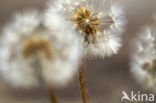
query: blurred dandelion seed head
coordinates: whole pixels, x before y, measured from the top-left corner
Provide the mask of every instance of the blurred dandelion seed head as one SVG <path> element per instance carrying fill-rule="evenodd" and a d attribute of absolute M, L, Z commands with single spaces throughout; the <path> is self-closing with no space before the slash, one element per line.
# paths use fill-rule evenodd
<path fill-rule="evenodd" d="M 155 45 L 156 35 L 155 26 L 147 26 L 149 27 L 144 27 L 138 38 L 137 37 L 135 42 L 136 48 L 132 54 L 131 61 L 131 70 L 134 77 L 141 85 L 147 89 L 154 89 L 152 90 L 156 91 L 156 49 Z"/>
<path fill-rule="evenodd" d="M 84 46 L 84 54 L 93 57 L 101 57 L 110 56 L 117 53 L 119 49 L 121 46 L 121 34 L 123 33 L 125 24 L 126 22 L 123 9 L 118 5 L 114 3 L 112 4 L 106 3 L 106 1 L 104 0 L 96 0 L 98 1 L 92 0 L 67 0 L 61 1 L 63 0 L 58 0 L 51 3 L 48 3 L 49 7 L 47 11 L 47 18 L 50 18 L 50 14 L 53 12 L 57 12 L 64 19 L 67 21 L 71 22 L 71 27 L 75 27 L 75 31 L 77 32 L 77 35 L 80 35 L 80 46 L 81 44 L 83 48 Z"/>
<path fill-rule="evenodd" d="M 11 84 L 16 87 L 22 87 L 26 88 L 33 87 L 37 87 L 43 85 L 45 86 L 60 87 L 66 86 L 71 81 L 73 76 L 74 76 L 78 69 L 79 61 L 81 54 L 79 49 L 80 49 L 78 41 L 73 35 L 72 28 L 67 31 L 66 21 L 57 18 L 61 18 L 57 13 L 53 13 L 53 18 L 50 24 L 55 26 L 49 26 L 44 20 L 43 14 L 36 11 L 28 11 L 20 14 L 16 14 L 12 22 L 8 23 L 4 28 L 2 34 L 0 44 L 0 71 L 1 75 L 5 80 Z"/>

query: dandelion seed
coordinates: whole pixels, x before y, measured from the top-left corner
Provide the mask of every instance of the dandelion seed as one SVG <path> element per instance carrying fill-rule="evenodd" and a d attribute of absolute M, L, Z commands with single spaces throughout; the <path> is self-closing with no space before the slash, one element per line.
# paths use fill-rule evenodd
<path fill-rule="evenodd" d="M 47 18 L 51 19 L 50 18 L 50 14 L 55 11 L 56 12 L 60 14 L 64 19 L 70 22 L 72 22 L 71 26 L 74 26 L 76 31 L 81 37 L 81 43 L 85 49 L 85 54 L 90 54 L 90 56 L 101 57 L 110 56 L 117 53 L 117 52 L 121 46 L 121 35 L 123 32 L 123 28 L 125 24 L 125 19 L 124 17 L 122 8 L 116 4 L 112 4 L 107 9 L 108 3 L 105 2 L 105 0 L 96 0 L 98 1 L 90 0 L 78 0 L 74 1 L 70 0 L 66 0 L 62 1 L 63 0 L 59 0 L 48 4 L 49 5 L 49 9 L 47 11 Z M 106 42 L 106 39 L 110 39 L 108 40 Z M 112 42 L 111 46 L 110 42 Z M 100 37 L 101 39 L 98 38 Z"/>

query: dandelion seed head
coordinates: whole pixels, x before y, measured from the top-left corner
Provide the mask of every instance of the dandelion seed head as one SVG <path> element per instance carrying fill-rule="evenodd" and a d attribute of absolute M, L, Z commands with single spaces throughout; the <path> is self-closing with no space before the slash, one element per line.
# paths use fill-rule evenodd
<path fill-rule="evenodd" d="M 66 21 L 58 18 L 62 18 L 54 13 L 53 19 L 51 22 L 51 26 L 48 22 L 44 22 L 44 18 L 42 13 L 29 11 L 25 13 L 20 14 L 16 14 L 15 18 L 11 22 L 6 25 L 2 31 L 1 39 L 0 44 L 0 74 L 6 81 L 10 83 L 15 87 L 29 88 L 32 87 L 38 87 L 42 85 L 47 86 L 58 87 L 62 87 L 67 85 L 71 81 L 73 76 L 74 76 L 78 69 L 79 61 L 81 53 L 79 49 L 80 49 L 77 37 L 74 37 L 74 31 L 71 29 L 67 31 Z"/>
<path fill-rule="evenodd" d="M 79 35 L 81 39 L 81 43 L 86 50 L 85 54 L 90 54 L 90 56 L 97 57 L 97 54 L 100 58 L 101 57 L 109 56 L 106 54 L 114 54 L 118 51 L 121 46 L 121 42 L 119 42 L 121 38 L 121 34 L 123 33 L 126 22 L 123 11 L 122 7 L 117 5 L 118 4 L 110 4 L 105 2 L 105 0 L 96 0 L 98 1 L 90 0 L 67 0 L 61 1 L 63 0 L 59 0 L 52 3 L 48 3 L 49 7 L 47 11 L 48 16 L 46 17 L 50 19 L 50 14 L 53 12 L 57 12 L 60 16 L 61 14 L 62 18 L 71 23 L 71 27 L 74 27 L 75 31 L 77 31 L 77 35 Z M 109 38 L 106 38 L 104 37 L 109 37 L 107 36 L 103 36 L 103 32 L 109 32 L 104 34 L 110 34 Z M 102 41 L 99 41 L 98 37 L 103 37 L 104 39 L 103 38 L 103 43 L 101 43 Z M 114 43 L 111 43 L 116 45 L 108 45 L 112 40 L 114 41 Z M 119 39 L 118 40 L 113 40 L 114 38 L 114 37 Z M 59 5 L 62 5 L 62 7 L 58 9 Z M 109 39 L 106 43 L 106 39 Z M 88 51 L 92 51 L 92 54 L 91 52 L 89 53 Z M 109 53 L 108 52 L 108 51 L 112 51 Z M 109 50 L 105 50 L 108 48 Z M 109 49 L 111 48 L 113 48 L 113 49 Z M 98 45 L 101 44 L 103 45 Z M 102 52 L 103 50 L 103 54 Z"/>
<path fill-rule="evenodd" d="M 154 26 L 150 26 L 148 27 L 144 27 L 142 32 L 140 34 L 136 40 L 135 45 L 136 43 L 136 48 L 134 52 L 132 53 L 131 58 L 131 70 L 134 77 L 143 87 L 147 89 L 151 89 L 156 90 L 155 86 L 156 84 L 156 50 L 154 41 L 156 40 L 156 32 L 154 28 L 155 28 Z"/>

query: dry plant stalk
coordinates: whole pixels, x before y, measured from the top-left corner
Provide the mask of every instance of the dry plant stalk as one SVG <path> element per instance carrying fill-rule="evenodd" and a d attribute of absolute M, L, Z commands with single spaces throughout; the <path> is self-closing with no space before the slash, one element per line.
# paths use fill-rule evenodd
<path fill-rule="evenodd" d="M 79 80 L 81 92 L 81 96 L 82 96 L 83 103 L 90 103 L 89 100 L 88 92 L 86 82 L 85 75 L 84 64 L 82 63 L 79 69 Z"/>
<path fill-rule="evenodd" d="M 51 103 L 58 103 L 58 101 L 55 94 L 53 89 L 51 87 L 49 90 L 49 94 L 51 101 Z"/>

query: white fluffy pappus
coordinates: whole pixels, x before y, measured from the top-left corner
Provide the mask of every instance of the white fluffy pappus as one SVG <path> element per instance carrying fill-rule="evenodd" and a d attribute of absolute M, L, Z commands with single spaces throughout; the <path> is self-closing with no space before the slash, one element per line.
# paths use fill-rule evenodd
<path fill-rule="evenodd" d="M 138 83 L 140 83 L 142 86 L 143 87 L 147 89 L 151 89 L 156 90 L 156 73 L 155 69 L 156 65 L 156 32 L 153 26 L 148 26 L 150 27 L 145 27 L 143 28 L 143 32 L 141 32 L 139 36 L 136 40 L 135 45 L 136 45 L 135 49 L 132 54 L 131 57 L 131 63 L 130 61 L 132 76 L 133 74 L 134 79 L 136 79 Z"/>
<path fill-rule="evenodd" d="M 101 34 L 97 35 L 97 37 L 96 37 L 98 42 L 94 44 L 87 45 L 87 49 L 86 49 L 89 56 L 92 55 L 95 57 L 101 57 L 112 56 L 113 54 L 117 54 L 120 48 L 121 48 L 122 42 L 120 36 L 118 36 L 112 35 L 112 34 L 111 30 L 110 32 L 105 32 Z"/>
<path fill-rule="evenodd" d="M 72 36 L 73 31 L 69 30 L 65 33 L 66 27 L 65 25 L 64 27 L 65 20 L 60 26 L 59 24 L 54 27 L 56 28 L 50 28 L 45 25 L 43 15 L 36 11 L 28 11 L 30 12 L 25 12 L 21 14 L 16 14 L 14 18 L 11 22 L 6 25 L 2 31 L 0 39 L 0 73 L 3 78 L 14 86 L 17 87 L 29 88 L 30 87 L 37 87 L 43 84 L 46 86 L 59 87 L 61 87 L 67 85 L 72 79 L 75 73 L 77 72 L 79 63 L 80 53 L 78 39 L 74 38 L 73 34 Z M 56 19 L 50 23 L 56 22 L 60 20 Z M 53 15 L 57 17 L 57 14 Z"/>
<path fill-rule="evenodd" d="M 122 35 L 124 31 L 124 27 L 126 23 L 126 21 L 124 11 L 121 6 L 116 3 L 108 3 L 104 0 L 73 0 L 59 0 L 55 1 L 52 1 L 47 3 L 48 7 L 46 15 L 47 19 L 47 20 L 51 18 L 53 12 L 57 12 L 64 19 L 69 22 L 71 24 L 67 26 L 70 28 L 75 28 L 77 35 L 79 35 L 81 39 L 81 44 L 85 44 L 83 46 L 85 50 L 84 54 L 89 54 L 89 56 L 97 57 L 101 57 L 110 56 L 117 53 L 119 49 L 121 46 L 121 35 Z"/>

